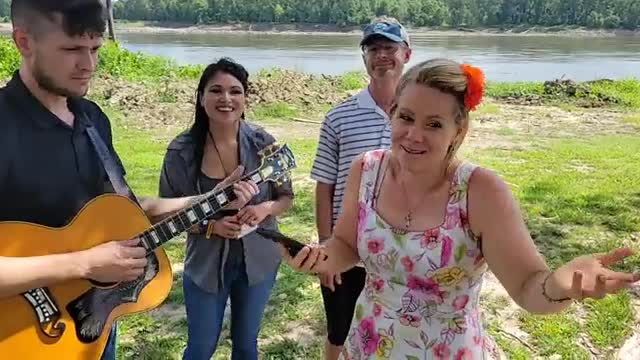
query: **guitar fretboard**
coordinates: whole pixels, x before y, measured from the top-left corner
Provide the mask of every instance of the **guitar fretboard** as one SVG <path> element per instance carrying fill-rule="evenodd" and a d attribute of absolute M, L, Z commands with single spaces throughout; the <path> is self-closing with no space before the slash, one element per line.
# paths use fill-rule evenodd
<path fill-rule="evenodd" d="M 139 238 L 143 241 L 148 253 L 153 251 L 178 235 L 189 229 L 196 224 L 201 222 L 222 209 L 237 198 L 233 189 L 233 184 L 223 189 L 207 193 L 202 199 L 190 206 L 165 219 L 138 235 Z M 258 186 L 264 181 L 258 171 L 256 170 L 240 180 L 251 180 Z"/>

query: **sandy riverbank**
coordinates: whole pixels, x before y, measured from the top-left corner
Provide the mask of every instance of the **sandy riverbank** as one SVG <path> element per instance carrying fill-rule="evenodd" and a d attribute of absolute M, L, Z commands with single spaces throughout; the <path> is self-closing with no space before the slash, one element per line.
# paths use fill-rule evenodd
<path fill-rule="evenodd" d="M 298 35 L 348 35 L 359 36 L 362 28 L 358 26 L 340 26 L 328 24 L 272 24 L 268 23 L 252 24 L 244 23 L 208 25 L 198 25 L 179 23 L 155 22 L 123 22 L 116 23 L 116 32 L 121 33 L 146 33 L 151 34 L 164 33 L 187 34 L 246 33 Z M 640 30 L 615 30 L 557 27 L 480 28 L 482 29 L 460 28 L 455 29 L 426 27 L 410 28 L 408 30 L 411 36 L 553 36 L 576 37 L 603 37 L 626 36 L 640 36 Z M 0 32 L 8 32 L 12 29 L 10 23 L 0 23 Z"/>

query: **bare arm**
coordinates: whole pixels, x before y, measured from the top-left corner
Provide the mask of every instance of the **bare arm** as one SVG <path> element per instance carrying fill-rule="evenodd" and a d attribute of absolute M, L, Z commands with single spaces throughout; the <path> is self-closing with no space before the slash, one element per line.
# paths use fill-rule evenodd
<path fill-rule="evenodd" d="M 283 250 L 283 256 L 293 268 L 303 271 L 336 274 L 341 273 L 354 267 L 360 260 L 357 251 L 356 243 L 357 239 L 358 209 L 358 196 L 362 165 L 362 154 L 352 164 L 346 183 L 342 206 L 342 211 L 337 221 L 332 237 L 323 246 L 307 246 L 301 250 L 295 258 L 291 259 L 287 252 Z M 326 260 L 322 260 L 322 254 L 327 254 Z"/>
<path fill-rule="evenodd" d="M 332 233 L 332 219 L 333 215 L 332 202 L 335 185 L 317 182 L 315 191 L 316 199 L 315 203 L 316 203 L 316 221 L 317 233 L 321 244 L 330 238 Z"/>
<path fill-rule="evenodd" d="M 140 197 L 139 200 L 141 206 L 146 215 L 152 223 L 156 223 L 173 214 L 185 208 L 204 196 L 204 195 L 181 197 L 172 196 L 176 193 L 165 189 L 171 187 L 167 185 L 166 175 L 167 171 L 164 168 L 160 183 L 161 193 L 168 197 Z M 216 185 L 214 190 L 218 190 L 233 184 L 237 199 L 227 206 L 227 208 L 242 208 L 258 191 L 257 186 L 252 182 L 243 181 L 236 183 L 241 177 L 245 167 L 239 165 L 232 174 Z"/>
<path fill-rule="evenodd" d="M 141 206 L 146 215 L 152 223 L 156 223 L 169 216 L 185 208 L 198 197 L 192 197 L 168 198 L 146 197 L 140 197 L 139 200 Z"/>
<path fill-rule="evenodd" d="M 28 290 L 74 279 L 81 278 L 83 274 L 80 265 L 77 263 L 78 253 L 70 253 L 66 254 L 33 257 L 0 257 L 0 298 L 8 297 L 16 295 Z"/>
<path fill-rule="evenodd" d="M 477 169 L 470 179 L 469 192 L 469 220 L 473 231 L 482 238 L 482 248 L 484 256 L 490 268 L 516 303 L 529 312 L 542 314 L 558 312 L 566 308 L 571 302 L 567 301 L 560 303 L 549 302 L 544 296 L 542 290 L 543 281 L 550 271 L 531 238 L 525 223 L 520 209 L 507 185 L 495 174 L 483 169 Z"/>
<path fill-rule="evenodd" d="M 104 283 L 134 280 L 141 275 L 147 263 L 145 249 L 139 246 L 139 240 L 114 241 L 99 245 L 90 249 L 71 253 L 40 256 L 36 257 L 0 257 L 0 298 L 17 295 L 27 290 L 76 279 L 94 279 Z"/>

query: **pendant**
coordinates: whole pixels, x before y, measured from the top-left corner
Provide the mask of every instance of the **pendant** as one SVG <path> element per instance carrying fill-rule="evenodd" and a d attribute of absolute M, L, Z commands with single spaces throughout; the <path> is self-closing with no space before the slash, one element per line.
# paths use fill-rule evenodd
<path fill-rule="evenodd" d="M 394 235 L 406 235 L 407 233 L 408 232 L 404 229 L 400 229 L 395 227 L 391 227 L 391 230 Z"/>
<path fill-rule="evenodd" d="M 412 219 L 412 215 L 410 211 L 405 217 L 405 227 L 407 231 L 411 226 Z"/>

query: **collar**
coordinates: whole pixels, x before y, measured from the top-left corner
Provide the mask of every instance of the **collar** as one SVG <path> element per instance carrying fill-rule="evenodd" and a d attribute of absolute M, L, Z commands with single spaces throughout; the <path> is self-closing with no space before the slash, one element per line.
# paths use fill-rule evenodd
<path fill-rule="evenodd" d="M 388 120 L 389 118 L 385 111 L 378 106 L 372 96 L 368 85 L 366 88 L 359 92 L 356 96 L 358 107 L 364 109 L 369 109 L 373 110 Z"/>
<path fill-rule="evenodd" d="M 363 108 L 375 110 L 378 107 L 370 92 L 368 85 L 366 88 L 359 92 L 356 96 L 359 108 Z"/>
<path fill-rule="evenodd" d="M 66 126 L 61 120 L 41 103 L 31 92 L 26 86 L 20 76 L 17 70 L 13 74 L 12 78 L 6 86 L 6 93 L 12 102 L 19 107 L 21 111 L 37 125 L 44 129 L 48 129 L 57 126 Z M 70 110 L 74 113 L 76 119 L 75 124 L 84 123 L 77 114 L 79 114 L 79 100 L 72 98 L 68 98 L 67 102 Z"/>

